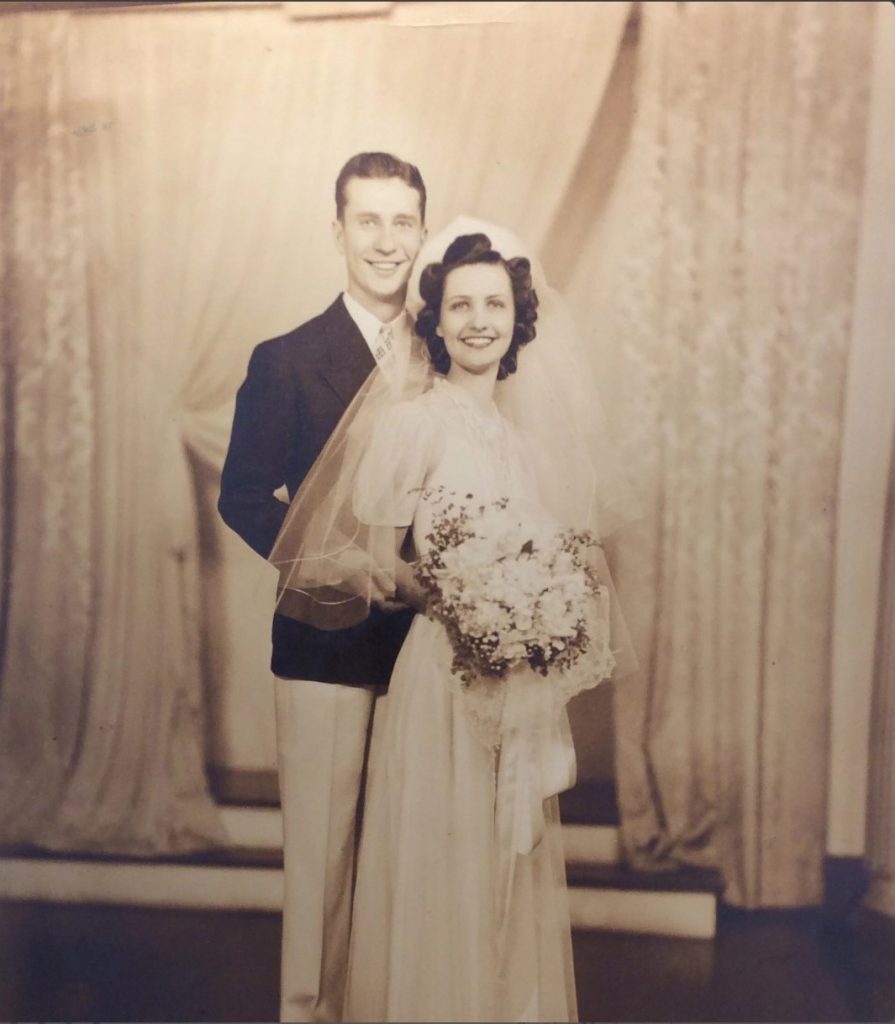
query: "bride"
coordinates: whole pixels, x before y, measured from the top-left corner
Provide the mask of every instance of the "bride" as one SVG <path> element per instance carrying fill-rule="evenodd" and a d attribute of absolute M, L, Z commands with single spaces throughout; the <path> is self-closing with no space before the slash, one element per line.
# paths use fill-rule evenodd
<path fill-rule="evenodd" d="M 616 631 L 609 646 L 596 644 L 568 671 L 544 680 L 526 666 L 511 671 L 504 686 L 465 684 L 452 669 L 452 648 L 444 625 L 430 614 L 411 563 L 433 543 L 433 526 L 446 494 L 477 507 L 506 500 L 530 522 L 596 530 L 626 511 L 627 495 L 608 453 L 590 376 L 562 308 L 517 240 L 498 228 L 462 219 L 426 244 L 410 287 L 419 347 L 408 359 L 400 386 L 372 375 L 295 501 L 271 558 L 280 568 L 284 608 L 314 624 L 338 627 L 364 614 L 370 602 L 396 597 L 418 611 L 374 720 L 355 896 L 344 1017 L 370 1021 L 569 1021 L 577 1019 L 570 922 L 557 794 L 575 784 L 575 759 L 565 706 L 570 695 L 611 677 L 622 642 Z"/>

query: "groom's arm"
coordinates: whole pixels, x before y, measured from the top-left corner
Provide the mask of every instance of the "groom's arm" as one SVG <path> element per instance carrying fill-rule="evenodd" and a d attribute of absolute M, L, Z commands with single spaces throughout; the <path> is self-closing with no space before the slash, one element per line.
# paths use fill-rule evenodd
<path fill-rule="evenodd" d="M 299 428 L 297 410 L 288 367 L 282 364 L 282 356 L 269 342 L 258 345 L 251 357 L 246 377 L 237 394 L 231 438 L 223 470 L 218 508 L 223 520 L 263 558 L 269 556 L 286 514 L 288 506 L 273 495 L 286 482 L 290 448 L 297 440 Z"/>

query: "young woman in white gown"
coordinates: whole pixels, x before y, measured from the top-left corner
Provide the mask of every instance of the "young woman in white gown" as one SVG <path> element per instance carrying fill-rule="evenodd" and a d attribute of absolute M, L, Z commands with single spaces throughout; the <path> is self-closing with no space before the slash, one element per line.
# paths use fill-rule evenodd
<path fill-rule="evenodd" d="M 374 721 L 354 906 L 344 1018 L 367 1021 L 569 1021 L 577 1019 L 569 911 L 557 794 L 575 782 L 575 760 L 565 707 L 569 694 L 609 678 L 615 662 L 607 646 L 597 644 L 562 685 L 550 687 L 526 667 L 513 673 L 501 701 L 488 700 L 488 688 L 466 688 L 452 671 L 452 649 L 443 625 L 421 613 L 415 619 L 390 680 L 388 696 L 379 700 Z M 283 584 L 327 611 L 370 597 L 376 583 L 424 612 L 425 600 L 401 551 L 424 552 L 444 493 L 475 506 L 506 498 L 526 520 L 592 528 L 596 480 L 587 439 L 588 393 L 581 391 L 581 365 L 563 367 L 561 394 L 552 394 L 545 367 L 511 393 L 513 374 L 535 341 L 538 302 L 528 258 L 498 251 L 483 231 L 433 240 L 419 257 L 417 331 L 429 350 L 421 379 L 379 400 L 367 394 L 318 474 L 317 488 L 328 496 L 293 525 L 305 545 L 297 554 L 281 544 L 272 559 L 292 567 Z M 496 401 L 505 387 L 507 416 Z"/>

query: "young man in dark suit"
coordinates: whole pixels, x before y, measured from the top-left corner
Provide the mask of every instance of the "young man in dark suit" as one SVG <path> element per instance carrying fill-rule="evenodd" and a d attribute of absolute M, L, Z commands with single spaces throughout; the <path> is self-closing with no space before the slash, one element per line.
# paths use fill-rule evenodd
<path fill-rule="evenodd" d="M 425 187 L 417 168 L 386 153 L 362 153 L 350 159 L 337 177 L 334 238 L 347 266 L 347 288 L 325 312 L 286 335 L 257 345 L 237 397 L 231 440 L 222 476 L 219 510 L 226 523 L 263 557 L 268 558 L 288 507 L 274 495 L 284 486 L 292 498 L 347 407 L 378 361 L 385 372 L 397 348 L 409 347 L 412 326 L 404 307 L 408 277 L 425 236 Z M 383 600 L 363 623 L 343 631 L 323 632 L 281 615 L 274 615 L 272 669 L 275 676 L 279 778 L 284 821 L 285 886 L 281 986 L 281 1020 L 340 1020 L 347 958 L 355 842 L 355 818 L 374 694 L 386 685 L 414 613 L 408 608 Z"/>

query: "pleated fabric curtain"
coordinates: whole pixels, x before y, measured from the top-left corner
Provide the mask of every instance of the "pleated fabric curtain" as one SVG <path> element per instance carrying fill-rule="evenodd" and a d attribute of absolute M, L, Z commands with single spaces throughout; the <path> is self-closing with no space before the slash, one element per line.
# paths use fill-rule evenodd
<path fill-rule="evenodd" d="M 429 187 L 432 230 L 462 211 L 503 223 L 543 250 L 548 274 L 569 294 L 647 513 L 617 537 L 611 556 L 643 672 L 615 689 L 617 776 L 626 855 L 635 866 L 719 865 L 733 904 L 791 907 L 820 901 L 825 833 L 833 519 L 861 196 L 872 3 L 641 4 L 639 34 L 619 50 L 628 4 L 528 4 L 506 17 L 444 27 L 413 25 L 415 4 L 396 5 L 390 21 L 289 22 L 277 8 L 1 16 L 4 120 L 2 146 L 4 349 L 2 690 L 0 694 L 0 837 L 50 846 L 153 853 L 221 842 L 220 822 L 205 783 L 201 617 L 220 599 L 203 581 L 189 458 L 220 466 L 236 388 L 253 345 L 322 310 L 343 283 L 329 234 L 333 180 L 344 159 L 362 149 L 389 149 L 418 162 Z"/>
<path fill-rule="evenodd" d="M 895 458 L 890 469 L 883 544 L 883 559 L 880 579 L 878 620 L 876 624 L 876 652 L 870 728 L 870 764 L 867 809 L 867 851 L 866 860 L 870 878 L 864 902 L 870 908 L 895 919 Z"/>
<path fill-rule="evenodd" d="M 613 561 L 625 610 L 642 659 L 642 672 L 615 690 L 617 783 L 626 856 L 637 867 L 662 870 L 688 864 L 721 868 L 728 902 L 748 908 L 815 905 L 823 899 L 830 713 L 830 649 L 836 492 L 863 180 L 873 5 L 861 3 L 645 4 L 636 49 L 636 103 L 628 105 L 621 171 L 580 249 L 581 259 L 567 286 L 579 310 L 591 309 L 593 352 L 646 510 L 643 520 L 616 540 Z"/>
<path fill-rule="evenodd" d="M 214 845 L 225 838 L 205 777 L 205 732 L 201 623 L 220 596 L 204 588 L 190 458 L 221 467 L 235 395 L 253 345 L 321 311 L 341 288 L 343 272 L 330 237 L 334 178 L 345 159 L 363 149 L 389 149 L 418 163 L 428 183 L 433 229 L 461 211 L 505 223 L 539 246 L 564 193 L 614 60 L 629 5 L 525 5 L 509 19 L 488 4 L 480 20 L 445 27 L 412 24 L 414 5 L 397 5 L 390 21 L 292 22 L 278 8 L 11 13 L 0 17 L 4 80 L 2 176 L 5 416 L 2 653 L 0 705 L 0 841 L 150 855 Z"/>
<path fill-rule="evenodd" d="M 182 850 L 217 841 L 222 834 L 204 776 L 202 702 L 198 664 L 196 544 L 187 517 L 172 508 L 163 481 L 180 472 L 180 505 L 190 508 L 182 451 L 164 429 L 171 410 L 153 413 L 150 395 L 163 399 L 151 379 L 137 383 L 141 370 L 127 341 L 133 313 L 128 293 L 128 254 L 95 251 L 96 192 L 107 184 L 112 167 L 97 181 L 83 154 L 100 132 L 112 132 L 113 116 L 97 121 L 71 94 L 74 20 L 62 13 L 0 18 L 4 55 L 4 338 L 6 381 L 4 641 L 0 703 L 0 832 L 5 842 L 135 853 Z M 117 230 L 123 234 L 129 210 L 121 209 Z"/>

